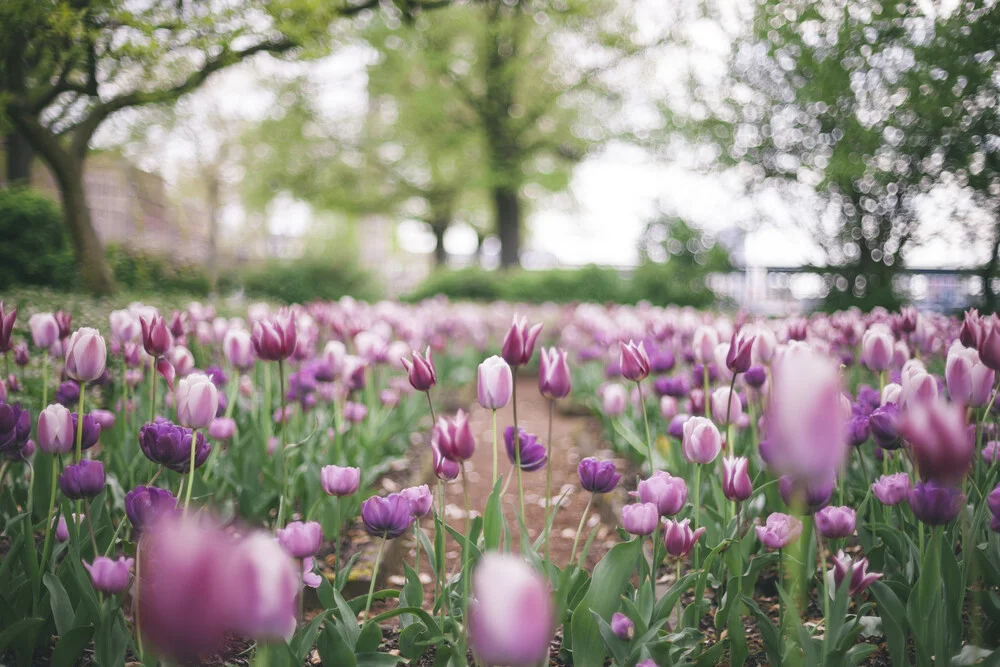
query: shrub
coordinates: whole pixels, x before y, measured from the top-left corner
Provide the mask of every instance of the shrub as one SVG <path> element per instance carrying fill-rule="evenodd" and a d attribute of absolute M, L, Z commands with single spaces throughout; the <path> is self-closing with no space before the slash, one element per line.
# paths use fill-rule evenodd
<path fill-rule="evenodd" d="M 456 300 L 487 301 L 503 299 L 503 289 L 501 283 L 501 274 L 484 270 L 477 267 L 470 267 L 457 270 L 436 270 L 410 293 L 404 299 L 413 302 L 440 294 Z"/>
<path fill-rule="evenodd" d="M 286 303 L 306 303 L 317 300 L 333 300 L 348 295 L 359 299 L 374 300 L 381 295 L 371 275 L 359 266 L 356 261 L 348 258 L 320 258 L 316 257 L 287 261 L 270 261 L 264 264 L 244 270 L 235 277 L 236 282 L 241 283 L 249 297 L 271 299 Z M 224 282 L 228 283 L 234 279 L 228 277 Z"/>
<path fill-rule="evenodd" d="M 128 249 L 112 244 L 106 248 L 106 255 L 116 281 L 120 287 L 142 292 L 179 293 L 203 296 L 209 294 L 210 282 L 206 272 L 196 265 L 178 263 L 140 251 Z"/>
<path fill-rule="evenodd" d="M 74 283 L 75 271 L 73 252 L 65 233 L 60 208 L 56 203 L 41 193 L 25 188 L 0 189 L 0 238 L 4 239 L 0 247 L 0 289 L 7 289 L 16 284 L 66 288 Z"/>

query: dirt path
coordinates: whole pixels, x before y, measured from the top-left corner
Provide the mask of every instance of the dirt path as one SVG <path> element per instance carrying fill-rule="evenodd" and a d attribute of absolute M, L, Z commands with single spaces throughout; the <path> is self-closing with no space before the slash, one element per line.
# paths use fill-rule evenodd
<path fill-rule="evenodd" d="M 569 560 L 578 526 L 590 495 L 579 487 L 577 466 L 582 456 L 576 443 L 596 424 L 588 417 L 562 415 L 557 408 L 553 413 L 550 459 L 548 465 L 552 466 L 552 486 L 553 506 L 565 494 L 553 524 L 550 536 L 550 551 L 552 560 L 562 568 Z M 473 458 L 466 463 L 472 517 L 482 511 L 492 488 L 492 413 L 474 403 L 470 410 L 470 424 L 478 446 Z M 518 380 L 518 424 L 548 445 L 548 400 L 539 395 L 536 378 L 526 377 Z M 512 550 L 519 550 L 519 540 L 515 511 L 519 503 L 516 476 L 508 459 L 503 440 L 503 430 L 514 422 L 512 404 L 497 413 L 499 475 L 514 475 L 502 499 L 503 510 L 514 533 Z M 532 541 L 542 533 L 545 520 L 545 489 L 546 473 L 544 469 L 523 474 L 526 520 Z M 447 484 L 445 513 L 448 524 L 459 531 L 464 529 L 465 514 L 462 484 L 460 478 Z M 586 565 L 591 568 L 615 542 L 613 527 L 601 525 L 586 560 Z M 458 545 L 449 537 L 446 552 L 449 572 L 455 569 L 460 554 Z M 593 527 L 602 522 L 595 506 L 591 511 L 580 539 L 580 549 Z M 402 556 L 412 566 L 416 554 L 413 536 L 408 539 Z M 421 579 L 426 583 L 433 582 L 432 573 L 424 556 L 421 563 Z M 429 536 L 433 534 L 433 519 L 429 516 L 421 524 Z M 402 584 L 399 572 L 389 577 L 390 584 Z"/>

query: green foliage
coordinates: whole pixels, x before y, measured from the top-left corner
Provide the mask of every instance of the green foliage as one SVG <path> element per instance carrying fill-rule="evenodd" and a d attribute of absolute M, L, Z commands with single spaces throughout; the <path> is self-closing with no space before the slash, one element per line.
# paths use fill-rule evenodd
<path fill-rule="evenodd" d="M 655 305 L 665 306 L 669 304 L 702 308 L 710 307 L 715 304 L 716 296 L 706 284 L 707 273 L 703 271 L 694 274 L 684 271 L 679 265 L 672 263 L 661 264 L 648 262 L 636 268 L 631 281 L 631 301 L 645 300 Z"/>
<path fill-rule="evenodd" d="M 205 271 L 199 265 L 177 263 L 140 251 L 130 250 L 113 244 L 106 247 L 106 257 L 118 284 L 128 289 L 142 292 L 165 293 L 179 293 L 203 296 L 210 292 L 210 281 Z"/>
<path fill-rule="evenodd" d="M 33 285 L 65 288 L 73 283 L 75 274 L 73 255 L 63 228 L 61 212 L 58 205 L 49 198 L 35 191 L 23 188 L 0 190 L 0 238 L 4 239 L 0 247 L 0 289 L 7 289 L 15 285 Z"/>
<path fill-rule="evenodd" d="M 360 299 L 373 300 L 378 298 L 380 290 L 370 274 L 361 268 L 354 260 L 344 257 L 329 256 L 321 258 L 304 258 L 293 261 L 271 261 L 236 274 L 235 280 L 242 284 L 248 295 L 253 298 L 263 298 L 288 303 L 306 303 L 317 300 L 334 300 L 346 295 Z"/>

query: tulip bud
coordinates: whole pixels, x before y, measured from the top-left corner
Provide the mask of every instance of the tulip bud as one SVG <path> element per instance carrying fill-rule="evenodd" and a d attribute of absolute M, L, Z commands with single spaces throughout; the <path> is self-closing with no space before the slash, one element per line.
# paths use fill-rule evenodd
<path fill-rule="evenodd" d="M 258 358 L 267 361 L 277 361 L 286 359 L 292 355 L 295 350 L 297 342 L 296 325 L 294 317 L 291 312 L 284 308 L 272 319 L 259 321 L 254 324 L 251 339 L 254 350 Z"/>
<path fill-rule="evenodd" d="M 104 339 L 96 329 L 84 327 L 78 330 L 71 337 L 66 347 L 65 360 L 65 371 L 71 378 L 80 382 L 88 382 L 98 379 L 105 372 L 107 350 Z"/>
<path fill-rule="evenodd" d="M 85 459 L 74 465 L 68 465 L 58 477 L 59 486 L 65 496 L 72 500 L 79 500 L 96 496 L 105 488 L 105 476 L 103 464 L 98 461 Z"/>
<path fill-rule="evenodd" d="M 854 509 L 844 506 L 828 506 L 818 511 L 814 516 L 816 530 L 826 539 L 840 539 L 850 537 L 855 531 L 856 513 Z"/>
<path fill-rule="evenodd" d="M 68 409 L 59 404 L 54 404 L 45 408 L 39 416 L 37 426 L 37 446 L 45 453 L 55 455 L 68 453 L 72 451 L 75 443 L 75 435 L 72 416 Z"/>
<path fill-rule="evenodd" d="M 633 535 L 648 535 L 652 534 L 656 526 L 659 516 L 656 505 L 649 503 L 639 503 L 635 504 L 627 504 L 622 507 L 622 527 L 629 533 Z"/>
<path fill-rule="evenodd" d="M 610 625 L 613 633 L 620 639 L 624 641 L 630 641 L 634 638 L 635 628 L 633 621 L 622 613 L 616 612 L 612 617 Z"/>
<path fill-rule="evenodd" d="M 866 331 L 862 339 L 862 361 L 869 370 L 878 373 L 889 369 L 892 361 L 894 345 L 894 341 L 891 332 L 882 326 L 876 325 Z"/>
<path fill-rule="evenodd" d="M 764 526 L 755 526 L 758 539 L 767 547 L 771 549 L 781 549 L 785 548 L 797 540 L 801 534 L 803 524 L 796 517 L 776 512 L 769 515 Z"/>
<path fill-rule="evenodd" d="M 620 351 L 620 356 L 619 360 L 622 375 L 627 379 L 636 382 L 640 382 L 648 376 L 650 371 L 650 363 L 643 342 L 636 344 L 631 340 L 627 343 L 619 343 Z"/>
<path fill-rule="evenodd" d="M 502 345 L 501 357 L 512 367 L 523 366 L 530 362 L 536 342 L 542 329 L 542 323 L 535 324 L 529 330 L 526 317 L 519 318 L 515 314 L 511 327 L 506 335 Z"/>
<path fill-rule="evenodd" d="M 342 497 L 352 495 L 358 491 L 360 480 L 360 469 L 356 467 L 342 467 L 334 465 L 323 466 L 321 473 L 321 482 L 324 492 L 332 496 Z"/>
<path fill-rule="evenodd" d="M 833 572 L 835 586 L 839 589 L 845 579 L 849 580 L 849 592 L 852 596 L 866 589 L 875 581 L 882 577 L 881 573 L 867 573 L 868 561 L 866 557 L 855 561 L 846 555 L 841 549 L 834 558 L 834 565 Z"/>
<path fill-rule="evenodd" d="M 560 348 L 553 348 L 547 349 L 543 347 L 540 352 L 539 379 L 539 390 L 542 395 L 551 399 L 565 398 L 571 391 L 571 376 L 568 364 L 566 351 Z"/>
<path fill-rule="evenodd" d="M 367 499 L 362 505 L 361 515 L 363 523 L 368 533 L 375 537 L 395 538 L 407 531 L 412 524 L 413 518 L 408 500 L 402 494 L 391 494 L 386 497 L 374 496 Z"/>
<path fill-rule="evenodd" d="M 130 570 L 134 563 L 134 559 L 121 557 L 116 560 L 101 556 L 94 559 L 93 563 L 82 562 L 90 576 L 94 589 L 104 594 L 113 595 L 123 593 L 128 587 Z"/>
<path fill-rule="evenodd" d="M 593 457 L 587 457 L 580 461 L 578 468 L 578 473 L 582 488 L 592 493 L 609 493 L 616 488 L 622 476 L 617 472 L 613 461 L 600 461 Z"/>
<path fill-rule="evenodd" d="M 685 459 L 690 462 L 705 464 L 710 463 L 715 460 L 722 447 L 722 438 L 721 434 L 713 422 L 703 417 L 692 417 L 685 422 L 683 429 L 683 436 L 682 449 Z"/>
<path fill-rule="evenodd" d="M 429 391 L 436 383 L 436 371 L 433 362 L 430 347 L 426 347 L 425 357 L 415 350 L 412 354 L 412 361 L 404 358 L 401 361 L 408 374 L 408 378 L 411 385 L 418 391 Z"/>
<path fill-rule="evenodd" d="M 752 494 L 752 484 L 748 472 L 748 459 L 744 457 L 723 457 L 723 492 L 727 499 L 738 502 L 747 500 Z"/>
<path fill-rule="evenodd" d="M 701 527 L 696 530 L 692 531 L 690 527 L 690 518 L 678 521 L 668 519 L 665 523 L 664 542 L 667 553 L 675 558 L 681 558 L 689 554 L 699 539 L 706 531 L 706 527 Z"/>
<path fill-rule="evenodd" d="M 218 390 L 212 381 L 204 374 L 196 373 L 183 379 L 178 383 L 176 395 L 178 421 L 184 426 L 201 429 L 208 427 L 215 418 L 219 404 Z"/>
<path fill-rule="evenodd" d="M 410 509 L 412 516 L 416 519 L 422 518 L 430 513 L 432 506 L 433 498 L 428 485 L 424 484 L 419 486 L 404 488 L 400 493 L 406 498 L 410 505 Z"/>
<path fill-rule="evenodd" d="M 746 337 L 734 330 L 725 359 L 725 363 L 728 369 L 732 372 L 738 374 L 746 373 L 751 364 L 753 346 L 755 341 L 755 336 Z"/>

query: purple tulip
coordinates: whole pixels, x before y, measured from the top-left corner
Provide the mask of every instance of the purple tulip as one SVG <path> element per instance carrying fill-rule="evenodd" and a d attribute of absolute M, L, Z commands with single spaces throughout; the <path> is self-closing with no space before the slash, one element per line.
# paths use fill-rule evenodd
<path fill-rule="evenodd" d="M 965 409 L 959 405 L 948 404 L 936 399 L 920 409 L 910 408 L 902 417 L 899 424 L 900 433 L 910 444 L 913 458 L 918 472 L 922 479 L 935 481 L 948 485 L 959 483 L 972 467 L 975 444 L 969 437 L 965 417 Z"/>
<path fill-rule="evenodd" d="M 314 556 L 321 548 L 323 540 L 322 529 L 318 522 L 311 521 L 307 522 L 295 521 L 276 531 L 279 544 L 292 558 L 301 559 Z"/>
<path fill-rule="evenodd" d="M 424 357 L 417 351 L 413 351 L 412 356 L 412 361 L 405 358 L 401 358 L 401 362 L 407 372 L 409 381 L 412 387 L 418 391 L 429 391 L 436 383 L 437 378 L 430 347 L 428 346 Z"/>
<path fill-rule="evenodd" d="M 771 549 L 782 549 L 787 547 L 798 539 L 802 530 L 802 522 L 793 516 L 776 512 L 769 515 L 764 526 L 756 526 L 755 529 L 759 540 L 767 547 Z"/>
<path fill-rule="evenodd" d="M 784 502 L 788 507 L 806 512 L 813 513 L 827 505 L 834 489 L 835 478 L 832 474 L 827 480 L 815 480 L 799 481 L 786 474 L 779 479 L 779 492 Z"/>
<path fill-rule="evenodd" d="M 360 480 L 360 469 L 356 467 L 342 467 L 334 465 L 328 465 L 321 468 L 321 484 L 325 493 L 332 496 L 343 497 L 352 495 L 358 491 Z"/>
<path fill-rule="evenodd" d="M 127 493 L 124 500 L 126 514 L 133 526 L 133 533 L 137 536 L 156 521 L 165 516 L 170 516 L 174 514 L 177 506 L 177 500 L 170 491 L 156 487 L 139 485 Z"/>
<path fill-rule="evenodd" d="M 373 496 L 364 501 L 361 512 L 362 520 L 367 531 L 372 536 L 390 539 L 395 538 L 407 531 L 413 522 L 409 501 L 402 494 L 394 493 L 385 497 Z"/>
<path fill-rule="evenodd" d="M 754 365 L 749 368 L 744 375 L 744 380 L 748 386 L 758 389 L 763 386 L 767 379 L 767 372 L 765 367 L 760 365 Z"/>
<path fill-rule="evenodd" d="M 675 362 L 675 358 L 673 353 L 669 348 L 661 347 L 654 347 L 649 350 L 650 368 L 651 373 L 665 373 L 669 372 L 674 368 Z"/>
<path fill-rule="evenodd" d="M 828 539 L 838 539 L 850 537 L 854 533 L 856 520 L 856 513 L 853 508 L 842 506 L 828 506 L 818 511 L 814 516 L 816 528 L 821 535 Z"/>
<path fill-rule="evenodd" d="M 684 423 L 683 432 L 682 450 L 685 460 L 695 463 L 708 464 L 715 460 L 721 450 L 723 442 L 721 433 L 712 421 L 704 417 L 692 417 Z"/>
<path fill-rule="evenodd" d="M 71 381 L 67 381 L 60 384 L 57 390 L 55 398 L 57 403 L 69 408 L 76 407 L 79 401 L 80 389 L 78 383 Z"/>
<path fill-rule="evenodd" d="M 105 431 L 110 431 L 114 426 L 116 421 L 116 417 L 115 413 L 108 410 L 100 409 L 95 409 L 90 411 L 89 415 L 96 421 L 102 432 Z"/>
<path fill-rule="evenodd" d="M 103 463 L 85 459 L 76 464 L 66 466 L 58 478 L 59 486 L 65 496 L 72 500 L 79 500 L 96 496 L 105 488 L 105 476 Z"/>
<path fill-rule="evenodd" d="M 259 642 L 288 640 L 295 630 L 301 573 L 300 566 L 294 563 L 285 550 L 270 535 L 258 531 L 237 542 L 230 557 L 232 572 L 228 577 L 227 583 L 232 595 L 229 610 L 231 630 L 243 636 L 256 638 Z M 241 578 L 237 586 L 237 575 Z"/>
<path fill-rule="evenodd" d="M 141 450 L 152 462 L 162 465 L 178 473 L 188 473 L 190 469 L 190 452 L 192 431 L 165 421 L 148 423 L 141 427 L 138 439 Z M 202 431 L 198 431 L 195 447 L 195 468 L 201 467 L 207 459 L 211 448 Z"/>
<path fill-rule="evenodd" d="M 652 534 L 660 517 L 655 504 L 642 502 L 640 503 L 627 504 L 622 507 L 622 526 L 629 534 L 642 536 Z"/>
<path fill-rule="evenodd" d="M 11 311 L 7 312 L 2 301 L 0 301 L 0 353 L 5 354 L 11 350 L 11 337 L 17 314 L 17 307 Z"/>
<path fill-rule="evenodd" d="M 977 309 L 973 308 L 964 313 L 963 320 L 960 330 L 959 339 L 962 345 L 966 347 L 976 349 L 978 345 L 980 326 L 980 319 Z"/>
<path fill-rule="evenodd" d="M 475 441 L 472 434 L 467 415 L 460 409 L 452 419 L 440 417 L 432 432 L 432 444 L 445 458 L 460 463 L 471 458 L 475 450 Z"/>
<path fill-rule="evenodd" d="M 344 418 L 351 423 L 360 423 L 367 417 L 368 411 L 367 407 L 363 403 L 348 401 L 344 403 L 343 412 Z"/>
<path fill-rule="evenodd" d="M 294 353 L 297 343 L 296 324 L 294 316 L 288 309 L 282 308 L 274 318 L 260 320 L 254 324 L 251 336 L 251 340 L 254 351 L 258 358 L 265 361 L 279 361 L 289 358 Z"/>
<path fill-rule="evenodd" d="M 58 337 L 61 342 L 71 335 L 72 314 L 65 311 L 60 310 L 53 314 L 59 329 Z"/>
<path fill-rule="evenodd" d="M 713 392 L 711 396 L 711 411 L 714 421 L 722 425 L 726 425 L 730 423 L 737 423 L 743 415 L 743 404 L 738 393 L 734 391 L 730 391 L 730 387 L 720 387 Z"/>
<path fill-rule="evenodd" d="M 163 316 L 157 313 L 148 318 L 140 317 L 141 334 L 143 347 L 148 355 L 154 358 L 163 357 L 174 343 L 171 334 L 167 327 Z"/>
<path fill-rule="evenodd" d="M 1000 371 L 1000 321 L 994 312 L 990 317 L 981 319 L 977 339 L 977 348 L 980 358 L 985 365 L 995 371 Z"/>
<path fill-rule="evenodd" d="M 253 355 L 253 345 L 250 334 L 246 331 L 242 329 L 230 328 L 226 333 L 223 339 L 222 349 L 227 361 L 232 367 L 242 370 L 246 370 L 252 367 L 254 362 Z"/>
<path fill-rule="evenodd" d="M 619 362 L 621 366 L 621 373 L 625 378 L 634 382 L 640 382 L 648 376 L 650 371 L 650 362 L 643 341 L 637 344 L 631 340 L 627 343 L 619 342 L 620 353 Z"/>
<path fill-rule="evenodd" d="M 623 641 L 630 641 L 634 638 L 635 632 L 635 627 L 633 622 L 630 618 L 619 612 L 613 614 L 610 624 L 612 631 L 617 637 Z"/>
<path fill-rule="evenodd" d="M 54 455 L 61 454 L 66 454 L 72 451 L 75 443 L 75 432 L 74 425 L 75 421 L 67 408 L 57 403 L 46 407 L 39 416 L 37 426 L 37 445 L 43 452 Z"/>
<path fill-rule="evenodd" d="M 82 562 L 90 576 L 94 589 L 104 594 L 113 595 L 123 593 L 128 587 L 130 575 L 130 570 L 134 564 L 134 559 L 122 557 L 115 560 L 103 556 L 95 558 L 92 563 Z"/>
<path fill-rule="evenodd" d="M 433 497 L 427 484 L 418 486 L 405 488 L 400 492 L 406 499 L 409 503 L 412 516 L 416 519 L 421 518 L 429 514 L 432 508 Z"/>
<path fill-rule="evenodd" d="M 894 341 L 891 332 L 886 328 L 876 325 L 866 331 L 862 339 L 862 350 L 861 359 L 865 366 L 870 370 L 878 373 L 889 369 L 892 360 Z"/>
<path fill-rule="evenodd" d="M 682 510 L 688 498 L 688 491 L 684 478 L 672 476 L 664 471 L 656 471 L 649 478 L 638 482 L 636 493 L 641 503 L 649 503 L 656 507 L 660 516 L 673 516 Z"/>
<path fill-rule="evenodd" d="M 539 380 L 539 390 L 542 396 L 552 399 L 559 399 L 564 398 L 570 393 L 572 381 L 567 359 L 567 353 L 564 349 L 555 347 L 547 349 L 543 347 L 540 351 Z"/>
<path fill-rule="evenodd" d="M 30 356 L 26 342 L 21 342 L 13 347 L 15 364 L 20 367 L 26 366 L 30 361 Z"/>
<path fill-rule="evenodd" d="M 987 502 L 988 508 L 993 515 L 996 516 L 1000 515 L 1000 484 L 998 484 L 990 493 L 987 497 Z"/>
<path fill-rule="evenodd" d="M 727 368 L 732 372 L 738 374 L 746 373 L 750 369 L 752 351 L 755 340 L 755 336 L 745 336 L 738 331 L 734 331 L 732 335 L 725 361 Z"/>
<path fill-rule="evenodd" d="M 504 439 L 508 456 L 511 463 L 516 465 L 519 450 L 521 469 L 526 472 L 536 471 L 544 467 L 548 459 L 548 453 L 545 447 L 538 441 L 536 436 L 527 432 L 522 428 L 518 428 L 518 436 L 515 443 L 514 430 L 513 426 L 508 426 L 504 432 Z"/>
<path fill-rule="evenodd" d="M 885 404 L 875 409 L 869 417 L 869 424 L 871 433 L 879 447 L 889 450 L 897 449 L 900 445 L 899 434 L 899 411 L 898 404 L 894 402 L 886 402 Z"/>
<path fill-rule="evenodd" d="M 676 415 L 670 420 L 667 431 L 668 435 L 678 440 L 683 440 L 684 425 L 691 417 L 689 414 L 681 413 Z"/>
<path fill-rule="evenodd" d="M 73 333 L 66 346 L 65 355 L 65 372 L 69 377 L 82 383 L 93 381 L 101 377 L 105 370 L 107 352 L 105 340 L 96 329 L 85 327 Z"/>
<path fill-rule="evenodd" d="M 848 444 L 853 447 L 858 447 L 867 442 L 871 433 L 870 422 L 870 417 L 863 414 L 855 414 L 847 423 L 847 429 Z"/>
<path fill-rule="evenodd" d="M 705 325 L 700 325 L 694 332 L 692 342 L 692 346 L 695 360 L 702 364 L 708 363 L 714 359 L 714 350 L 720 341 L 718 331 L 713 327 Z"/>
<path fill-rule="evenodd" d="M 654 389 L 658 394 L 670 396 L 676 398 L 681 398 L 687 396 L 690 388 L 687 378 L 683 376 L 676 376 L 674 377 L 665 377 L 657 378 L 654 383 Z"/>
<path fill-rule="evenodd" d="M 513 384 L 511 368 L 505 360 L 498 356 L 491 356 L 481 363 L 478 368 L 478 383 L 477 390 L 479 403 L 484 409 L 497 410 L 506 406 L 511 398 Z"/>
<path fill-rule="evenodd" d="M 236 423 L 234 419 L 225 417 L 216 417 L 211 423 L 208 428 L 208 433 L 209 437 L 216 440 L 225 441 L 232 439 L 236 431 Z M 220 393 L 220 399 L 223 397 Z"/>
<path fill-rule="evenodd" d="M 610 383 L 604 387 L 602 397 L 602 411 L 606 417 L 614 417 L 619 416 L 624 413 L 628 398 L 626 390 L 624 386 L 618 383 Z"/>
<path fill-rule="evenodd" d="M 841 549 L 834 558 L 834 566 L 833 570 L 835 584 L 839 588 L 845 579 L 849 578 L 849 592 L 852 596 L 864 590 L 884 575 L 880 573 L 867 573 L 868 561 L 866 557 L 855 561 L 846 555 Z"/>
<path fill-rule="evenodd" d="M 70 538 L 66 516 L 60 513 L 58 519 L 58 523 L 55 524 L 55 537 L 58 542 L 67 542 Z M 81 526 L 85 518 L 85 515 L 81 513 L 79 515 L 74 512 L 72 516 L 76 525 Z"/>
<path fill-rule="evenodd" d="M 511 327 L 503 340 L 501 356 L 512 367 L 517 367 L 525 365 L 530 362 L 536 342 L 541 332 L 543 324 L 539 323 L 528 328 L 526 316 L 519 319 L 515 314 Z"/>
<path fill-rule="evenodd" d="M 958 488 L 941 485 L 934 481 L 920 481 L 908 492 L 908 502 L 915 516 L 924 523 L 930 525 L 943 525 L 948 523 L 958 516 L 965 502 L 965 497 Z"/>
<path fill-rule="evenodd" d="M 690 527 L 690 518 L 679 521 L 669 519 L 665 521 L 664 543 L 667 553 L 676 558 L 682 558 L 690 553 L 700 538 L 706 531 L 706 527 L 701 527 L 696 530 L 692 531 Z"/>
<path fill-rule="evenodd" d="M 28 322 L 33 342 L 37 348 L 47 350 L 53 346 L 53 344 L 59 340 L 59 326 L 54 317 L 51 313 L 36 313 L 30 317 Z"/>
<path fill-rule="evenodd" d="M 907 473 L 898 473 L 894 474 L 880 476 L 871 486 L 873 493 L 877 499 L 885 505 L 890 506 L 894 506 L 906 500 L 911 488 L 911 484 L 910 479 Z"/>
<path fill-rule="evenodd" d="M 432 433 L 432 457 L 435 474 L 438 479 L 444 481 L 450 481 L 456 479 L 460 473 L 460 464 L 443 456 L 437 446 L 434 442 Z"/>
<path fill-rule="evenodd" d="M 101 426 L 92 414 L 86 414 L 83 419 L 81 449 L 85 451 L 95 446 L 99 441 L 102 430 Z M 77 413 L 72 413 L 71 417 L 73 432 L 76 433 L 78 426 L 78 417 Z"/>
<path fill-rule="evenodd" d="M 578 473 L 582 488 L 592 493 L 609 493 L 616 488 L 621 478 L 621 474 L 617 473 L 614 461 L 601 461 L 593 457 L 586 457 L 579 462 Z"/>
<path fill-rule="evenodd" d="M 753 490 L 748 471 L 749 460 L 745 457 L 724 457 L 722 461 L 723 467 L 723 477 L 722 484 L 724 494 L 728 500 L 739 502 L 747 500 L 752 494 Z"/>
<path fill-rule="evenodd" d="M 472 595 L 468 612 L 469 644 L 478 661 L 486 665 L 508 665 L 512 667 L 533 667 L 547 658 L 555 626 L 555 607 L 548 581 L 534 570 L 523 560 L 515 556 L 488 552 L 481 560 L 472 574 Z"/>

